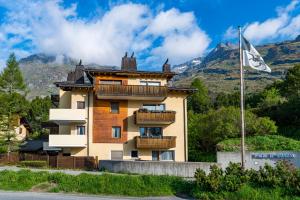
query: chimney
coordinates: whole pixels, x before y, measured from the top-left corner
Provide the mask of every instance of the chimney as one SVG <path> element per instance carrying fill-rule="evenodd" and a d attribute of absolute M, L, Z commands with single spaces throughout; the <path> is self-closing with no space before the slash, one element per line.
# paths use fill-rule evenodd
<path fill-rule="evenodd" d="M 83 67 L 82 62 L 81 59 L 78 65 L 76 65 L 75 71 L 70 71 L 67 76 L 67 81 L 76 83 L 83 84 L 84 82 L 84 65 Z"/>
<path fill-rule="evenodd" d="M 83 84 L 84 82 L 84 66 L 82 65 L 82 61 L 80 60 L 78 64 L 78 66 L 77 64 L 75 69 L 74 76 L 74 82 L 77 83 Z"/>
<path fill-rule="evenodd" d="M 132 57 L 128 57 L 127 54 L 127 52 L 126 52 L 124 57 L 122 58 L 121 69 L 123 71 L 137 71 L 137 67 L 136 58 L 134 56 L 134 51 L 131 56 Z"/>
<path fill-rule="evenodd" d="M 168 58 L 163 65 L 162 70 L 164 73 L 170 73 L 171 71 L 171 67 L 169 63 L 168 65 Z"/>

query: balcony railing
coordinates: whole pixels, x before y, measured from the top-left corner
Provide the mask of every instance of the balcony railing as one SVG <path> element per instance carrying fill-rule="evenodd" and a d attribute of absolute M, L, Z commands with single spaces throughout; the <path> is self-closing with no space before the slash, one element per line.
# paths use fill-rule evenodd
<path fill-rule="evenodd" d="M 167 97 L 167 92 L 168 90 L 167 86 L 155 86 L 133 85 L 112 85 L 100 84 L 95 86 L 95 88 L 96 94 L 98 99 L 123 99 L 144 100 L 162 100 Z"/>
<path fill-rule="evenodd" d="M 167 149 L 176 147 L 176 136 L 166 136 L 155 138 L 157 137 L 143 137 L 137 136 L 136 138 L 135 136 L 136 148 L 139 149 Z"/>
<path fill-rule="evenodd" d="M 74 123 L 82 123 L 86 122 L 86 112 L 88 112 L 84 109 L 50 109 L 49 117 L 49 121 L 55 122 L 55 123 L 59 124 Z"/>
<path fill-rule="evenodd" d="M 86 147 L 87 141 L 87 136 L 85 135 L 66 135 L 68 134 L 64 135 L 60 134 L 62 135 L 49 135 L 49 147 Z"/>
<path fill-rule="evenodd" d="M 141 109 L 139 110 L 134 112 L 135 119 L 135 123 L 139 125 L 140 124 L 160 124 L 164 125 L 165 124 L 170 124 L 175 122 L 175 118 L 176 112 L 174 111 L 149 111 Z"/>

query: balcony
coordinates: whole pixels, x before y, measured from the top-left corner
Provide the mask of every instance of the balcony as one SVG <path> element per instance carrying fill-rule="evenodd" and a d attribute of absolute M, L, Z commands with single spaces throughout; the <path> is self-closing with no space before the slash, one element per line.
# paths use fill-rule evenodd
<path fill-rule="evenodd" d="M 135 136 L 136 148 L 139 149 L 167 149 L 176 147 L 176 136 L 166 136 L 155 138 L 157 137 L 143 137 L 137 136 L 136 138 Z"/>
<path fill-rule="evenodd" d="M 86 110 L 84 109 L 50 109 L 49 117 L 49 121 L 59 124 L 78 123 L 85 123 L 86 121 Z"/>
<path fill-rule="evenodd" d="M 135 119 L 135 123 L 138 125 L 153 124 L 164 125 L 168 125 L 175 122 L 175 118 L 176 112 L 174 111 L 149 111 L 142 109 L 139 110 L 134 112 Z"/>
<path fill-rule="evenodd" d="M 87 145 L 87 136 L 85 135 L 49 135 L 49 147 L 86 147 Z"/>
<path fill-rule="evenodd" d="M 98 99 L 114 99 L 135 100 L 153 100 L 160 101 L 164 100 L 167 96 L 168 87 L 164 86 L 155 86 L 133 85 L 110 85 L 100 84 L 95 86 L 96 94 Z"/>

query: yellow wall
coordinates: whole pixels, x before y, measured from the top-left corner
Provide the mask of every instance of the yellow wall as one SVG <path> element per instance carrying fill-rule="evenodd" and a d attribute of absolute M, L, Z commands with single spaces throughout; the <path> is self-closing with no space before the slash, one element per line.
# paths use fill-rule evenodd
<path fill-rule="evenodd" d="M 88 136 L 89 143 L 87 148 L 64 148 L 64 151 L 76 156 L 98 156 L 98 159 L 111 159 L 111 150 L 118 150 L 123 151 L 123 160 L 131 159 L 131 151 L 135 150 L 134 137 L 139 135 L 139 126 L 135 125 L 133 115 L 134 111 L 138 110 L 144 103 L 164 103 L 166 106 L 166 110 L 176 111 L 176 118 L 175 122 L 169 125 L 163 125 L 163 134 L 165 136 L 176 136 L 176 147 L 168 150 L 175 150 L 175 161 L 185 161 L 187 158 L 187 145 L 184 144 L 185 140 L 187 143 L 187 137 L 183 134 L 188 133 L 183 129 L 187 127 L 184 123 L 184 119 L 186 116 L 186 112 L 184 112 L 184 104 L 186 110 L 186 94 L 170 94 L 163 102 L 145 101 L 136 101 L 128 100 L 128 140 L 125 144 L 107 143 L 93 143 L 93 95 L 93 91 L 89 92 L 89 101 L 90 106 L 88 108 L 88 96 L 87 92 L 81 91 L 65 92 L 60 90 L 61 99 L 60 104 L 60 108 L 77 108 L 77 101 L 86 101 L 86 110 L 88 113 L 89 119 L 86 125 L 86 133 Z M 79 124 L 68 124 L 70 125 L 60 126 L 60 134 L 66 134 L 67 131 L 70 134 L 76 134 L 76 126 Z M 139 158 L 143 160 L 152 160 L 152 150 L 144 150 L 138 149 Z M 134 85 L 138 85 L 140 79 L 130 78 L 128 80 L 128 84 Z M 162 79 L 146 79 L 150 81 L 161 81 L 162 85 L 166 84 L 166 80 Z"/>

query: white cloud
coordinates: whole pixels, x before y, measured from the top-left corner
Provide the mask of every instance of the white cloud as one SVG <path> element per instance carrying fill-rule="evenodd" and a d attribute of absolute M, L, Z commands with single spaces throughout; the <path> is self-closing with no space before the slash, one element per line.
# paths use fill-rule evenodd
<path fill-rule="evenodd" d="M 285 7 L 279 7 L 276 9 L 277 13 L 277 17 L 267 19 L 262 22 L 257 21 L 249 23 L 243 26 L 244 34 L 252 43 L 257 44 L 267 41 L 271 41 L 279 38 L 292 39 L 296 36 L 300 34 L 300 15 L 292 16 L 292 12 L 296 9 L 299 4 L 299 0 L 292 0 L 290 4 Z M 224 39 L 230 39 L 234 38 L 234 30 L 231 25 L 227 30 L 224 35 Z"/>
<path fill-rule="evenodd" d="M 149 56 L 154 61 L 158 63 L 150 63 L 150 65 L 156 65 L 164 60 L 167 56 L 174 65 L 197 56 L 201 56 L 208 46 L 210 39 L 202 29 L 197 25 L 195 15 L 191 12 L 181 12 L 175 8 L 165 11 L 161 10 L 156 13 L 152 11 L 149 7 L 145 5 L 129 3 L 127 4 L 116 5 L 99 17 L 95 17 L 90 21 L 78 17 L 76 11 L 76 3 L 69 7 L 63 7 L 61 1 L 17 1 L 14 3 L 0 0 L 0 5 L 5 6 L 8 10 L 5 23 L 0 25 L 0 40 L 5 42 L 0 44 L 4 56 L 8 57 L 6 51 L 15 51 L 19 57 L 25 55 L 22 45 L 25 40 L 31 47 L 26 53 L 41 52 L 52 54 L 65 54 L 71 57 L 79 59 L 83 59 L 84 63 L 96 63 L 106 65 L 120 65 L 120 61 L 125 51 L 136 51 L 136 55 L 144 57 Z M 146 60 L 139 59 L 145 66 Z"/>

